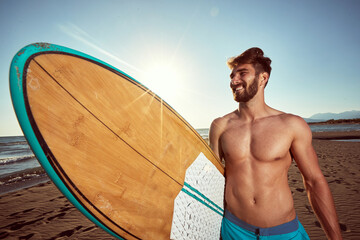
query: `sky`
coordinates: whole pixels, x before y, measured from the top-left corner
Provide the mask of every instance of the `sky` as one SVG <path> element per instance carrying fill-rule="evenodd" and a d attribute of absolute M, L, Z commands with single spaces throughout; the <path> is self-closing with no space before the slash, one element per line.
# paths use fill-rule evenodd
<path fill-rule="evenodd" d="M 265 93 L 265 101 L 271 107 L 307 118 L 316 113 L 332 112 L 336 113 L 351 110 L 360 110 L 360 13 L 360 0 L 320 0 L 228 1 L 198 1 L 190 0 L 176 1 L 168 0 L 158 1 L 134 0 L 130 1 L 54 0 L 0 0 L 0 136 L 22 135 L 12 105 L 9 90 L 9 69 L 12 58 L 23 47 L 34 42 L 45 42 L 60 45 L 80 51 L 100 59 L 125 72 L 155 92 L 167 102 L 195 128 L 208 128 L 213 120 L 236 109 L 238 105 L 233 99 L 229 84 L 230 71 L 226 64 L 227 59 L 240 54 L 248 48 L 259 47 L 272 59 L 272 71 Z"/>

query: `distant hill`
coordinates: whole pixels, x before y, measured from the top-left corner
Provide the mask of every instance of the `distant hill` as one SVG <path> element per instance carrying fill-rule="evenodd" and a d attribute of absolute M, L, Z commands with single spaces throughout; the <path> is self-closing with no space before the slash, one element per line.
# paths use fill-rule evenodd
<path fill-rule="evenodd" d="M 318 113 L 313 115 L 308 119 L 304 119 L 308 122 L 321 121 L 326 121 L 332 119 L 336 120 L 341 119 L 351 119 L 360 118 L 360 111 L 354 110 L 352 111 L 348 111 L 340 113 Z"/>
<path fill-rule="evenodd" d="M 306 118 L 302 118 L 308 123 L 320 122 L 327 121 L 323 119 L 316 119 Z"/>

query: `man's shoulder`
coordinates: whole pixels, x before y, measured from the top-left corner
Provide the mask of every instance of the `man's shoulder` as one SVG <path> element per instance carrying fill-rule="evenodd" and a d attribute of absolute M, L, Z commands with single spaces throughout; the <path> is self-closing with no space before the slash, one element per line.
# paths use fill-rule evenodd
<path fill-rule="evenodd" d="M 235 117 L 236 117 L 236 111 L 233 111 L 221 117 L 219 117 L 213 120 L 210 127 L 210 131 L 214 132 L 221 132 L 225 130 L 227 125 L 228 125 L 229 121 Z"/>
<path fill-rule="evenodd" d="M 292 132 L 294 133 L 298 132 L 297 133 L 301 132 L 306 133 L 311 132 L 309 125 L 306 122 L 302 117 L 292 114 L 286 113 L 282 113 L 284 114 L 280 114 L 279 117 L 284 124 L 284 128 L 285 127 Z"/>
<path fill-rule="evenodd" d="M 226 125 L 232 118 L 236 117 L 236 111 L 232 111 L 234 112 L 231 112 L 221 117 L 219 117 L 213 120 L 213 124 L 215 123 L 217 125 L 221 125 L 219 126 Z"/>
<path fill-rule="evenodd" d="M 307 125 L 306 121 L 301 117 L 293 114 L 287 113 L 283 113 L 278 116 L 287 124 L 292 125 L 302 125 L 306 124 Z"/>

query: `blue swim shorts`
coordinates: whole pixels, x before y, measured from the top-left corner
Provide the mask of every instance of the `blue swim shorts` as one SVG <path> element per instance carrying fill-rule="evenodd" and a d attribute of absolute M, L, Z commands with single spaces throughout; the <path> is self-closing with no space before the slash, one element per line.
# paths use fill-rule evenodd
<path fill-rule="evenodd" d="M 239 219 L 227 210 L 225 208 L 225 213 L 222 222 L 221 230 L 221 234 L 222 240 L 244 240 L 251 239 L 284 240 L 311 240 L 303 227 L 299 221 L 297 217 L 293 220 L 289 222 L 276 226 L 268 228 L 262 228 L 251 225 Z"/>

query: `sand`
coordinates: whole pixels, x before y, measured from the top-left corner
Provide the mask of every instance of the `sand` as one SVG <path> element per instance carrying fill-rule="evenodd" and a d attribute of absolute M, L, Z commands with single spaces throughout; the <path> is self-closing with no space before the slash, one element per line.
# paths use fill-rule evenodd
<path fill-rule="evenodd" d="M 115 239 L 98 227 L 80 213 L 59 191 L 52 183 L 48 182 L 24 189 L 0 195 L 0 239 Z M 360 142 L 352 142 L 332 141 L 331 138 L 360 138 L 360 132 L 348 132 L 344 133 L 324 133 L 314 134 L 313 144 L 318 154 L 320 165 L 332 191 L 344 239 L 360 239 L 360 196 L 358 187 L 360 183 Z M 289 183 L 294 197 L 295 207 L 300 220 L 307 231 L 311 239 L 327 239 L 309 204 L 299 171 L 293 162 L 289 172 Z"/>
<path fill-rule="evenodd" d="M 0 239 L 85 239 L 115 239 L 94 224 L 79 212 L 59 191 L 52 182 L 40 184 L 36 186 L 20 190 L 16 192 L 9 193 L 0 196 Z"/>

